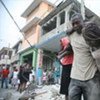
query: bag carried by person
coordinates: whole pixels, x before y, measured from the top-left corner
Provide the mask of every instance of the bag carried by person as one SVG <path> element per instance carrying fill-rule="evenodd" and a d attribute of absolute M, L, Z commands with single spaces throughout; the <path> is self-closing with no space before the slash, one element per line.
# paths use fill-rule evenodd
<path fill-rule="evenodd" d="M 83 34 L 83 36 L 87 44 L 91 47 L 96 47 L 96 48 L 100 47 L 100 29 L 95 23 L 89 22 L 90 23 L 86 23 L 84 27 L 82 32 Z"/>
<path fill-rule="evenodd" d="M 82 33 L 83 31 L 83 36 L 86 42 L 90 47 L 90 50 L 92 55 L 96 62 L 98 70 L 100 71 L 100 28 L 94 23 L 87 23 L 83 29 Z"/>

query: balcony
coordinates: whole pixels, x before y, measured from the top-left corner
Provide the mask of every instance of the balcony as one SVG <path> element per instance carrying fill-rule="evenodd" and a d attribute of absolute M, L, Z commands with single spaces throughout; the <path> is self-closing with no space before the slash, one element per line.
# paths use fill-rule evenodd
<path fill-rule="evenodd" d="M 64 24 L 62 25 L 57 28 L 56 28 L 49 32 L 41 36 L 37 45 L 35 46 L 38 48 L 50 51 L 54 52 L 58 52 L 60 49 L 60 39 L 65 36 L 66 36 L 65 31 L 64 33 L 65 29 L 64 26 L 66 25 Z"/>
<path fill-rule="evenodd" d="M 9 60 L 11 59 L 1 59 L 0 61 L 0 65 L 5 64 L 9 65 L 11 61 Z"/>
<path fill-rule="evenodd" d="M 11 57 L 11 63 L 15 62 L 19 60 L 19 54 L 17 54 Z"/>

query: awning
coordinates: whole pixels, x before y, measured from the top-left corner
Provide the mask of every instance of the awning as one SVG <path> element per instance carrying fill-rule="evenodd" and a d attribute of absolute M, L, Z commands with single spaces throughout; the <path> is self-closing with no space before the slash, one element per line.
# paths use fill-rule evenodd
<path fill-rule="evenodd" d="M 43 41 L 37 44 L 36 45 L 35 47 L 39 49 L 47 50 L 53 52 L 58 52 L 60 49 L 60 39 L 65 36 L 66 36 L 66 33 L 65 32 L 62 32 L 58 33 L 54 33 L 56 34 L 52 36 L 47 39 L 46 39 Z M 41 36 L 40 40 L 42 38 Z"/>

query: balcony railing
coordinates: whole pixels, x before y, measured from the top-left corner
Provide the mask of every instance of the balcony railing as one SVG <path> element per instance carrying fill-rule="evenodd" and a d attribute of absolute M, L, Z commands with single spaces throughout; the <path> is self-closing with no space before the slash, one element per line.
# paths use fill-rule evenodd
<path fill-rule="evenodd" d="M 0 61 L 0 65 L 3 64 L 10 64 L 11 60 L 9 59 L 1 59 Z"/>
<path fill-rule="evenodd" d="M 62 32 L 66 30 L 65 25 L 66 24 L 63 24 L 61 25 L 57 28 L 56 28 L 45 34 L 40 37 L 39 42 L 40 43 L 41 43 L 48 40 L 49 39 L 53 37 Z"/>
<path fill-rule="evenodd" d="M 11 57 L 11 63 L 12 63 L 19 60 L 19 54 L 17 54 Z"/>

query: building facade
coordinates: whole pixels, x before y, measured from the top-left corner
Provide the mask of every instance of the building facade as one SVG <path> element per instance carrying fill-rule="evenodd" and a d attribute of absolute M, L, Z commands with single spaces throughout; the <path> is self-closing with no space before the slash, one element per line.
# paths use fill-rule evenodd
<path fill-rule="evenodd" d="M 70 28 L 71 28 L 71 26 L 70 19 L 73 14 L 77 12 L 81 12 L 81 5 L 78 1 L 74 0 L 65 0 L 62 2 L 49 14 L 39 23 L 41 27 L 41 38 L 40 36 L 39 41 L 36 46 L 36 47 L 42 49 L 45 54 L 45 51 L 50 53 L 47 54 L 47 55 L 54 60 L 57 57 L 53 56 L 55 57 L 52 56 L 54 55 L 59 51 L 61 47 L 60 46 L 60 40 L 61 38 L 66 36 L 66 30 Z M 95 14 L 87 8 L 85 6 L 85 20 L 89 21 L 93 21 L 100 26 L 100 18 Z M 43 65 L 45 65 L 45 60 L 43 60 Z M 45 55 L 44 54 L 43 59 L 45 59 Z M 51 52 L 52 54 L 50 54 Z M 48 67 L 47 65 L 46 67 Z M 50 61 L 49 62 L 50 64 Z"/>
<path fill-rule="evenodd" d="M 21 16 L 25 18 L 26 18 L 26 24 L 21 30 L 22 33 L 24 33 L 24 39 L 22 41 L 22 48 L 19 52 L 20 56 L 20 64 L 23 64 L 25 60 L 26 61 L 27 59 L 27 61 L 30 65 L 36 69 L 37 77 L 39 72 L 38 73 L 39 69 L 41 73 L 42 59 L 42 50 L 35 48 L 35 45 L 38 43 L 40 35 L 41 29 L 40 30 L 40 25 L 38 24 L 41 19 L 42 19 L 51 12 L 54 7 L 55 6 L 46 0 L 34 0 L 29 6 L 23 13 Z"/>
<path fill-rule="evenodd" d="M 11 61 L 11 66 L 13 67 L 17 67 L 18 69 L 20 65 L 19 56 L 19 50 L 21 50 L 22 42 L 22 40 L 19 40 L 12 48 L 13 52 L 12 50 Z"/>
<path fill-rule="evenodd" d="M 60 49 L 60 41 L 59 43 L 60 38 L 64 37 L 67 34 L 64 34 L 66 30 L 70 28 L 71 26 L 70 19 L 72 15 L 73 14 L 77 12 L 81 12 L 81 5 L 78 1 L 74 0 L 65 0 L 67 1 L 63 2 L 54 10 L 46 17 L 39 23 L 41 27 L 42 32 L 41 30 L 41 36 L 37 45 L 37 48 L 41 48 L 41 49 L 50 51 L 54 52 L 58 52 Z M 100 18 L 95 14 L 87 8 L 85 8 L 85 17 L 87 21 L 93 21 L 100 26 Z"/>
<path fill-rule="evenodd" d="M 22 33 L 24 33 L 24 38 L 22 41 L 22 46 L 19 52 L 20 57 L 20 64 L 23 64 L 26 59 L 36 70 L 36 74 L 38 78 L 39 81 L 41 81 L 42 71 L 46 69 L 46 70 L 50 70 L 57 65 L 58 66 L 60 65 L 58 64 L 54 64 L 58 62 L 55 55 L 60 49 L 60 41 L 59 41 L 62 37 L 66 36 L 66 30 L 71 27 L 70 20 L 71 16 L 76 12 L 81 12 L 81 4 L 75 0 L 65 0 L 62 2 L 55 8 L 53 4 L 52 4 L 46 0 L 34 0 L 29 7 L 25 10 L 21 16 L 25 18 L 26 18 L 26 24 L 21 30 Z M 91 11 L 89 9 L 85 8 L 85 16 L 86 20 L 88 20 L 95 21 L 99 26 L 100 24 L 100 20 L 98 16 Z M 41 85 L 41 82 L 40 83 Z"/>
<path fill-rule="evenodd" d="M 0 65 L 1 67 L 5 65 L 5 66 L 10 65 L 11 61 L 12 49 L 7 47 L 3 47 L 0 51 Z"/>

